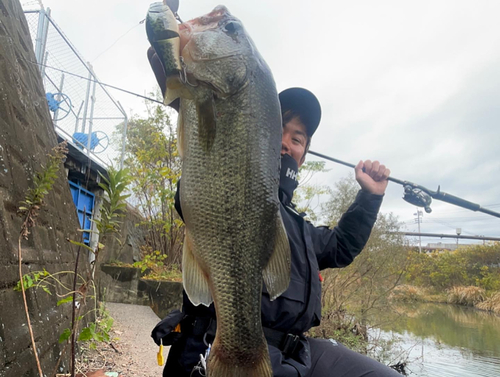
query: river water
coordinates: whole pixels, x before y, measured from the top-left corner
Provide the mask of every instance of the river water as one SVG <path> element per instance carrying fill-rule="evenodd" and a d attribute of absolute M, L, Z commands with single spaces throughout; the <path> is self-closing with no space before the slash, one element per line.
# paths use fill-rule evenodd
<path fill-rule="evenodd" d="M 377 324 L 378 330 L 372 330 L 370 336 L 386 341 L 394 339 L 398 340 L 391 346 L 391 354 L 384 358 L 385 362 L 394 363 L 406 357 L 408 361 L 407 372 L 409 376 L 463 376 L 500 377 L 500 317 L 492 314 L 465 307 L 443 304 L 418 304 L 414 305 L 398 305 L 369 319 L 372 324 Z"/>

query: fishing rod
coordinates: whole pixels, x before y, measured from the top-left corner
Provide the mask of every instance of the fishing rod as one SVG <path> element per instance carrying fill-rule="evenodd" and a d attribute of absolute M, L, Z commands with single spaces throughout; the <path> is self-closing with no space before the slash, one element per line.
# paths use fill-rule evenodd
<path fill-rule="evenodd" d="M 396 183 L 403 186 L 404 192 L 403 199 L 413 205 L 424 208 L 427 213 L 431 213 L 432 211 L 431 207 L 432 199 L 439 200 L 477 212 L 478 211 L 500 218 L 500 213 L 484 208 L 477 204 L 447 193 L 440 190 L 440 186 L 439 185 L 437 191 L 433 191 L 423 186 L 407 181 L 402 180 L 392 177 L 388 177 L 388 181 Z M 355 164 L 348 163 L 341 160 L 330 157 L 320 153 L 309 150 L 308 153 L 315 156 L 337 163 L 353 168 L 355 168 Z"/>

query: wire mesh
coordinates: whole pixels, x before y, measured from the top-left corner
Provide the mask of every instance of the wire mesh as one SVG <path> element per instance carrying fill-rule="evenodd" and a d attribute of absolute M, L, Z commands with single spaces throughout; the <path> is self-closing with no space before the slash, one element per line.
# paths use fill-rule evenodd
<path fill-rule="evenodd" d="M 38 65 L 42 73 L 45 91 L 53 101 L 52 113 L 54 126 L 59 135 L 81 149 L 83 153 L 88 154 L 103 165 L 119 164 L 122 157 L 122 144 L 127 121 L 126 114 L 119 103 L 114 99 L 100 82 L 90 66 L 72 44 L 52 18 L 41 8 L 36 9 L 38 1 L 28 1 L 23 4 L 35 52 L 38 58 L 38 62 L 31 62 Z"/>

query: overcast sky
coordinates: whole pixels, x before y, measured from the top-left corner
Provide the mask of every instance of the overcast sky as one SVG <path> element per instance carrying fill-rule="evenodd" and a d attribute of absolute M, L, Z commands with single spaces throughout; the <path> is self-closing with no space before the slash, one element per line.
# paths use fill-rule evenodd
<path fill-rule="evenodd" d="M 442 190 L 500 212 L 500 21 L 500 1 L 363 1 L 225 0 L 181 0 L 179 14 L 184 21 L 207 13 L 222 3 L 241 20 L 273 72 L 278 90 L 293 86 L 301 86 L 312 90 L 320 100 L 323 110 L 322 122 L 312 141 L 312 150 L 354 163 L 362 159 L 378 159 L 390 168 L 393 176 L 420 184 L 434 190 L 440 185 Z M 102 81 L 142 94 L 152 91 L 156 84 L 146 58 L 147 42 L 144 26 L 138 23 L 145 18 L 150 2 L 142 0 L 44 0 L 43 4 L 51 9 L 53 18 L 84 57 L 93 64 L 96 73 Z M 473 212 L 442 202 L 434 201 L 432 214 L 424 214 L 421 231 L 454 234 L 456 228 L 462 228 L 463 235 L 486 235 L 500 237 L 500 218 Z M 390 183 L 381 211 L 395 213 L 410 231 L 417 231 L 413 219 L 416 208 L 402 200 L 402 186 Z M 330 186 L 349 173 L 349 168 L 327 162 L 329 172 L 317 178 Z M 143 100 L 115 91 L 111 92 L 129 112 L 143 113 Z M 423 239 L 423 244 L 440 240 Z"/>

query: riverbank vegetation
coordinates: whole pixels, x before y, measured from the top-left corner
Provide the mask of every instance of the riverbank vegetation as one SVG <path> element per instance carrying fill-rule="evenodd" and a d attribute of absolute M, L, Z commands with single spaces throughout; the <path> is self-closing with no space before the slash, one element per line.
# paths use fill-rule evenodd
<path fill-rule="evenodd" d="M 387 364 L 404 365 L 408 357 L 395 340 L 381 337 L 372 329 L 379 328 L 390 329 L 397 319 L 405 314 L 399 310 L 401 304 L 424 302 L 435 302 L 470 306 L 500 314 L 500 244 L 477 245 L 459 248 L 455 251 L 440 251 L 419 254 L 417 249 L 408 244 L 403 237 L 397 234 L 401 225 L 392 214 L 380 214 L 369 241 L 362 253 L 346 268 L 322 271 L 323 281 L 322 303 L 323 308 L 321 325 L 310 330 L 309 336 L 336 339 L 357 352 L 365 353 Z M 335 226 L 354 200 L 359 187 L 352 176 L 339 181 L 333 189 L 312 185 L 299 186 L 299 207 L 309 214 L 309 219 L 318 225 Z M 313 196 L 329 194 L 329 199 L 321 206 L 311 204 L 319 202 Z M 321 165 L 314 165 L 313 172 L 322 171 Z M 301 172 L 304 177 L 309 172 Z M 382 313 L 392 312 L 390 316 Z"/>
<path fill-rule="evenodd" d="M 403 301 L 416 301 L 443 302 L 460 305 L 470 306 L 500 314 L 500 242 L 484 245 L 475 245 L 459 248 L 454 251 L 437 251 L 429 254 L 425 253 L 410 253 L 403 280 L 405 284 L 397 287 L 391 295 L 391 299 Z"/>
<path fill-rule="evenodd" d="M 372 312 L 383 311 L 387 309 L 389 295 L 402 281 L 409 255 L 412 251 L 407 247 L 402 236 L 396 233 L 399 229 L 398 219 L 390 214 L 380 214 L 367 244 L 362 253 L 357 256 L 351 265 L 341 269 L 329 269 L 321 272 L 323 278 L 322 289 L 322 318 L 321 325 L 310 330 L 309 335 L 314 337 L 331 338 L 339 341 L 355 351 L 369 355 L 384 363 L 401 366 L 405 361 L 405 357 L 394 356 L 399 352 L 393 339 L 385 339 L 370 332 L 370 328 L 377 327 L 379 323 L 370 323 L 369 318 Z M 339 181 L 334 189 L 316 188 L 323 192 L 327 190 L 330 197 L 320 209 L 308 207 L 307 211 L 315 210 L 315 214 L 309 218 L 315 220 L 320 218 L 330 227 L 336 226 L 355 198 L 359 187 L 353 178 L 349 177 Z M 310 196 L 312 188 L 305 190 Z M 307 205 L 314 201 L 308 200 Z"/>

